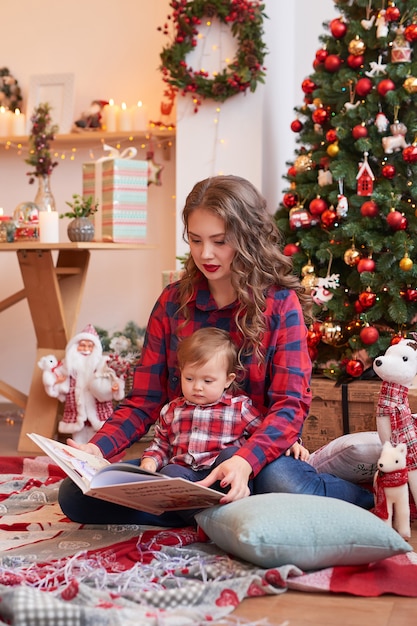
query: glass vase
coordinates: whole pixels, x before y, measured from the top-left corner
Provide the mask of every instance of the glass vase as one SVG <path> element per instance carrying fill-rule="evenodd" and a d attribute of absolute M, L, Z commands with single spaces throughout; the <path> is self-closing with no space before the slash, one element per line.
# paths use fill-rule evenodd
<path fill-rule="evenodd" d="M 50 181 L 50 176 L 48 175 L 37 176 L 38 182 L 38 189 L 34 201 L 38 207 L 39 211 L 48 211 L 48 212 L 56 210 L 55 199 L 51 190 Z"/>

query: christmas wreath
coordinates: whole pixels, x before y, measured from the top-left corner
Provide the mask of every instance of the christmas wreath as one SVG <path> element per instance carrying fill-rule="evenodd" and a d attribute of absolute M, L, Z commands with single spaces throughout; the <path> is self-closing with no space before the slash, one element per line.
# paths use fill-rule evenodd
<path fill-rule="evenodd" d="M 264 5 L 258 1 L 238 0 L 174 0 L 169 4 L 173 10 L 172 15 L 167 18 L 174 23 L 174 42 L 164 48 L 160 55 L 162 62 L 161 69 L 164 81 L 176 89 L 181 91 L 183 95 L 192 94 L 197 108 L 201 101 L 196 96 L 222 102 L 234 95 L 249 90 L 254 92 L 259 82 L 263 83 L 265 74 L 262 64 L 267 51 L 262 38 L 263 32 Z M 237 50 L 234 60 L 211 78 L 205 70 L 194 70 L 186 64 L 186 56 L 197 44 L 198 29 L 203 17 L 216 18 L 221 22 L 230 26 L 231 32 L 237 41 Z M 167 23 L 163 30 L 164 34 L 169 35 Z"/>

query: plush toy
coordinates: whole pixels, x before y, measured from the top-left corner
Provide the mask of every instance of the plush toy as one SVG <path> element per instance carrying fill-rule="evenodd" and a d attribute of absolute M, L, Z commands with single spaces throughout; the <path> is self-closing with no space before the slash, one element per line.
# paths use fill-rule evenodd
<path fill-rule="evenodd" d="M 374 479 L 374 486 L 375 506 L 373 512 L 391 526 L 406 540 L 411 537 L 409 494 L 407 485 L 408 479 L 408 471 L 406 465 L 407 447 L 405 443 L 398 444 L 395 448 L 389 441 L 386 441 L 383 446 L 381 454 L 377 462 L 377 469 Z"/>
<path fill-rule="evenodd" d="M 417 373 L 417 342 L 410 339 L 404 339 L 396 344 L 390 346 L 383 355 L 376 358 L 373 364 L 373 368 L 376 373 L 383 381 L 381 387 L 378 400 L 376 416 L 377 430 L 383 445 L 388 440 L 394 445 L 405 442 L 407 449 L 408 484 L 416 506 L 417 502 L 417 417 L 411 413 L 408 398 L 408 391 Z"/>
<path fill-rule="evenodd" d="M 62 361 L 58 361 L 55 355 L 51 354 L 44 356 L 39 360 L 37 364 L 42 371 L 42 381 L 44 385 L 46 393 L 51 397 L 57 398 L 59 401 L 63 402 L 69 389 L 69 383 L 67 389 L 63 388 L 62 383 L 58 386 L 64 373 Z"/>

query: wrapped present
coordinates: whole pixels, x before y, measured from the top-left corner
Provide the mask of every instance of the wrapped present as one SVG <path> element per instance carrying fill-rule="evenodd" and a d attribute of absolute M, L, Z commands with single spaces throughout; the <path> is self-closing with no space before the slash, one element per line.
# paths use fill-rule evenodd
<path fill-rule="evenodd" d="M 109 156 L 103 157 L 94 162 L 83 164 L 83 197 L 93 196 L 98 205 L 98 210 L 94 217 L 96 240 L 130 243 L 142 243 L 146 240 L 147 230 L 147 199 L 148 177 L 148 162 L 134 159 L 136 148 L 129 148 L 121 153 L 107 145 L 103 147 L 111 151 Z"/>

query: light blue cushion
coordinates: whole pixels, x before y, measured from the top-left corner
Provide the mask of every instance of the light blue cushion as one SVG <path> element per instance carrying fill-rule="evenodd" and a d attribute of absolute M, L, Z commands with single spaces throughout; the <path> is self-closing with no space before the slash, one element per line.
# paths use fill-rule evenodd
<path fill-rule="evenodd" d="M 337 499 L 320 496 L 276 493 L 251 496 L 225 505 L 219 505 L 199 512 L 196 516 L 197 523 L 213 542 L 225 552 L 266 569 L 291 563 L 303 570 L 312 570 L 341 565 L 354 565 L 365 564 L 412 550 L 409 544 L 393 529 L 372 513 L 352 504 Z"/>

